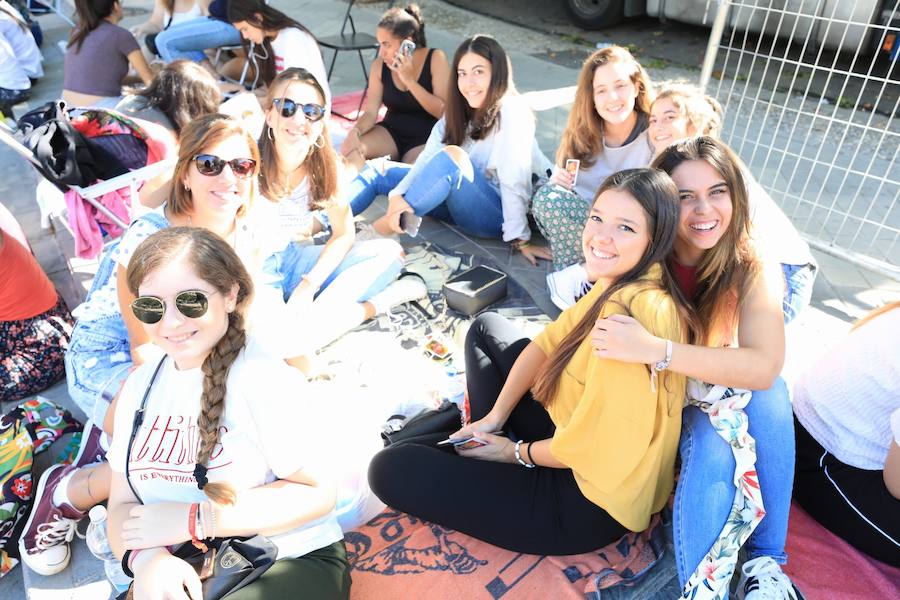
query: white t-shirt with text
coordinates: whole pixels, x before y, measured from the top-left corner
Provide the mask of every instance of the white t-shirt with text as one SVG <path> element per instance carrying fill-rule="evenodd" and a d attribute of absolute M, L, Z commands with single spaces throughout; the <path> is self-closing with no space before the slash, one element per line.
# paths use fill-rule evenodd
<path fill-rule="evenodd" d="M 226 481 L 237 491 L 255 488 L 288 476 L 302 469 L 318 476 L 315 459 L 328 451 L 322 445 L 328 441 L 315 435 L 313 401 L 305 377 L 298 371 L 270 355 L 251 337 L 229 370 L 224 414 L 220 422 L 220 437 L 207 464 L 209 482 Z M 204 376 L 200 368 L 179 371 L 171 359 L 166 358 L 153 384 L 147 402 L 143 421 L 134 438 L 129 466 L 131 482 L 145 504 L 164 502 L 198 503 L 207 499 L 196 483 L 193 473 L 200 440 L 198 421 Z M 163 354 L 161 350 L 128 378 L 120 395 L 115 417 L 115 435 L 107 456 L 111 469 L 123 474 L 134 412 L 139 408 L 151 376 Z M 278 548 L 278 558 L 298 557 L 344 538 L 335 514 L 331 512 L 323 517 L 287 532 L 269 537 Z"/>

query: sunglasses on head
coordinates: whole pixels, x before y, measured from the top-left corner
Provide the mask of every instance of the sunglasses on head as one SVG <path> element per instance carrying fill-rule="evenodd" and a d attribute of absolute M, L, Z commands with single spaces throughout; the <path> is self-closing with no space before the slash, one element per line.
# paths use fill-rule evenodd
<path fill-rule="evenodd" d="M 208 310 L 208 297 L 217 292 L 206 292 L 197 290 L 181 291 L 175 298 L 175 306 L 180 313 L 186 317 L 194 319 L 202 317 Z M 165 302 L 160 298 L 153 296 L 140 296 L 131 303 L 131 309 L 135 317 L 144 324 L 157 324 L 164 316 L 166 308 Z"/>
<path fill-rule="evenodd" d="M 229 165 L 235 176 L 239 178 L 246 178 L 252 176 L 256 167 L 256 161 L 249 158 L 236 158 L 227 161 L 211 154 L 200 154 L 193 158 L 196 167 L 199 173 L 205 176 L 217 176 L 222 173 L 226 165 Z"/>
<path fill-rule="evenodd" d="M 300 104 L 289 98 L 275 98 L 272 103 L 279 109 L 282 116 L 286 118 L 293 117 L 299 108 L 310 122 L 314 122 L 319 121 L 325 114 L 325 108 L 321 105 L 310 103 L 304 104 Z"/>

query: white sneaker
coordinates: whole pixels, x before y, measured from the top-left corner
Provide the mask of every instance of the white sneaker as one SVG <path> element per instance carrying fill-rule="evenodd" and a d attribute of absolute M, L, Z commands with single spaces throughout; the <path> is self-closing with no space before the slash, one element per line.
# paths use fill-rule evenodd
<path fill-rule="evenodd" d="M 426 285 L 420 277 L 414 276 L 402 276 L 373 296 L 368 300 L 375 308 L 376 314 L 387 313 L 390 309 L 403 303 L 421 299 L 426 297 L 428 292 Z"/>
<path fill-rule="evenodd" d="M 790 580 L 773 558 L 765 555 L 745 562 L 742 568 L 742 575 L 738 585 L 738 597 L 744 600 L 798 600 L 797 594 Z"/>
<path fill-rule="evenodd" d="M 556 306 L 564 310 L 575 304 L 579 298 L 586 294 L 593 286 L 588 281 L 587 273 L 583 264 L 574 264 L 561 270 L 548 274 L 546 278 L 551 299 Z"/>

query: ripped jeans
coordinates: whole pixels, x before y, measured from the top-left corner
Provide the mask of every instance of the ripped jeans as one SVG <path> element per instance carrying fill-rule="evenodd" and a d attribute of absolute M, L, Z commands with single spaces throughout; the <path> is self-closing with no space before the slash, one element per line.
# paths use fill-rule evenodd
<path fill-rule="evenodd" d="M 101 426 L 110 403 L 120 389 L 130 371 L 132 363 L 128 333 L 121 315 L 117 314 L 90 321 L 78 320 L 72 334 L 70 344 L 64 359 L 66 369 L 67 385 L 70 396 L 85 413 L 87 417 Z"/>

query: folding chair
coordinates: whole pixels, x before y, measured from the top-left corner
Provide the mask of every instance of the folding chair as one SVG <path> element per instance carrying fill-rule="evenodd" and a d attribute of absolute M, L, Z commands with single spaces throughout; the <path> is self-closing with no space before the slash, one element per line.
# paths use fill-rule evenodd
<path fill-rule="evenodd" d="M 139 184 L 160 174 L 173 166 L 177 162 L 175 158 L 158 161 L 146 166 L 86 187 L 67 186 L 72 190 L 77 192 L 85 201 L 107 217 L 120 228 L 127 229 L 129 224 L 124 222 L 96 199 L 109 192 L 129 187 L 132 193 L 132 197 L 136 198 Z M 41 164 L 30 151 L 13 136 L 13 130 L 4 123 L 0 122 L 0 140 L 29 162 L 43 176 Z M 62 191 L 66 191 L 65 187 L 56 186 Z"/>
<path fill-rule="evenodd" d="M 376 38 L 368 33 L 357 32 L 351 13 L 355 0 L 350 0 L 342 24 L 340 33 L 336 35 L 318 38 L 318 44 L 334 51 L 327 75 L 329 83 L 337 59 L 338 53 L 344 51 L 356 51 L 359 58 L 364 78 L 364 91 L 357 109 L 357 116 L 364 102 L 368 81 L 368 72 L 362 52 L 371 49 L 377 51 L 379 46 Z M 337 113 L 333 114 L 352 121 L 348 116 Z M 345 31 L 349 23 L 350 32 Z"/>

